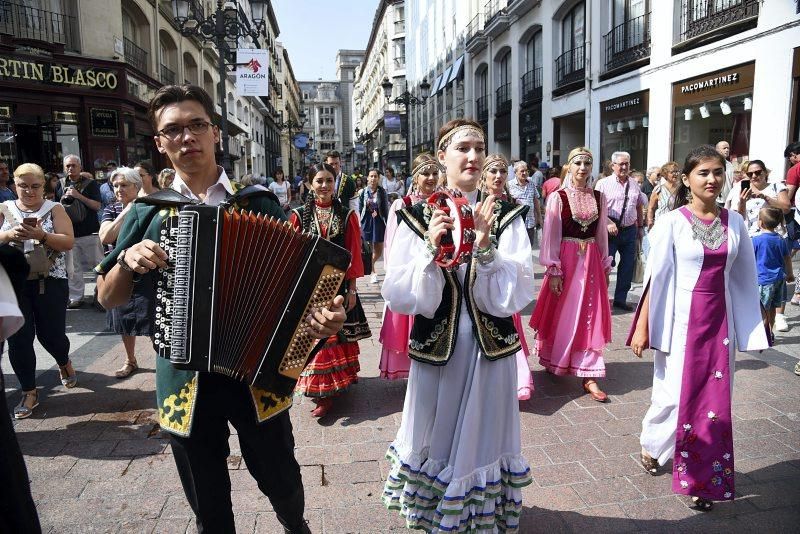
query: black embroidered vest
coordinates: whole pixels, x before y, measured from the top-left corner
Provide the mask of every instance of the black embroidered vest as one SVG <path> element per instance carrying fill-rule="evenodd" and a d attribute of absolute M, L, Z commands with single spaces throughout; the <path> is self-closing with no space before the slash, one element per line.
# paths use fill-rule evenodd
<path fill-rule="evenodd" d="M 445 365 L 453 354 L 460 316 L 462 298 L 466 298 L 467 308 L 480 349 L 487 359 L 496 360 L 512 355 L 522 348 L 512 317 L 497 317 L 479 310 L 472 297 L 472 291 L 477 275 L 474 258 L 467 266 L 464 287 L 459 281 L 456 273 L 442 268 L 445 281 L 441 302 L 432 319 L 421 315 L 415 315 L 409 342 L 409 356 L 414 360 L 435 365 Z M 497 200 L 495 206 L 496 219 L 489 239 L 497 245 L 503 231 L 518 217 L 525 217 L 529 208 Z M 427 203 L 420 203 L 397 211 L 398 218 L 407 224 L 423 240 L 433 212 Z"/>
<path fill-rule="evenodd" d="M 331 217 L 326 238 L 329 241 L 341 247 L 346 249 L 345 240 L 345 233 L 351 210 L 345 205 L 338 203 L 338 210 L 334 207 Z M 306 206 L 301 206 L 292 210 L 295 214 L 300 222 L 302 231 L 316 235 L 322 235 L 317 221 L 315 217 L 304 217 Z M 345 283 L 341 286 L 339 294 L 346 295 L 347 284 Z"/>

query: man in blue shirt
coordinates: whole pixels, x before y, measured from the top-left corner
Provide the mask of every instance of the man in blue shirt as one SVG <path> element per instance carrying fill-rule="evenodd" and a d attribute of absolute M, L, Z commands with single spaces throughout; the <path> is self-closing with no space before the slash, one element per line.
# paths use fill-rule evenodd
<path fill-rule="evenodd" d="M 16 200 L 17 197 L 12 190 L 8 188 L 8 183 L 10 178 L 9 174 L 9 168 L 7 163 L 0 161 L 0 202 L 8 200 Z"/>

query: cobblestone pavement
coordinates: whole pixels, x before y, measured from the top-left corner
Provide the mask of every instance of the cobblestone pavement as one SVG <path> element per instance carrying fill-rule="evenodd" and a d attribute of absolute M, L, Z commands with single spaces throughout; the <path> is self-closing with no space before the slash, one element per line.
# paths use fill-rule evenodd
<path fill-rule="evenodd" d="M 614 314 L 613 323 L 614 342 L 607 350 L 607 378 L 601 382 L 611 401 L 602 406 L 583 395 L 577 378 L 552 378 L 531 358 L 536 392 L 531 400 L 521 403 L 522 441 L 525 455 L 532 468 L 534 483 L 525 489 L 521 532 L 797 532 L 800 516 L 800 379 L 789 371 L 800 354 L 800 308 L 787 307 L 792 331 L 779 335 L 778 347 L 759 355 L 739 354 L 734 399 L 737 501 L 717 505 L 712 513 L 696 512 L 671 491 L 671 466 L 658 476 L 646 475 L 637 463 L 639 426 L 649 402 L 653 357 L 638 360 L 622 345 L 632 314 Z M 140 339 L 140 371 L 125 381 L 112 378 L 125 356 L 117 337 L 102 333 L 103 314 L 86 309 L 69 313 L 68 323 L 79 380 L 78 388 L 68 391 L 61 387 L 52 360 L 39 349 L 41 404 L 33 417 L 15 424 L 30 474 L 34 496 L 45 533 L 132 532 L 182 533 L 195 531 L 191 513 L 182 492 L 167 441 L 154 419 L 154 352 Z M 399 425 L 405 389 L 404 381 L 387 382 L 378 378 L 379 346 L 377 339 L 383 306 L 378 287 L 362 281 L 359 287 L 375 336 L 362 344 L 361 381 L 337 401 L 330 415 L 319 421 L 310 416 L 311 403 L 299 398 L 291 412 L 298 457 L 302 467 L 310 526 L 314 532 L 334 533 L 402 531 L 405 522 L 383 508 L 380 499 L 388 465 L 383 456 Z M 238 532 L 282 533 L 266 498 L 260 493 L 242 461 L 236 434 L 231 437 L 229 465 Z M 16 380 L 4 360 L 7 383 L 13 388 Z M 8 390 L 9 405 L 17 403 L 17 392 Z"/>

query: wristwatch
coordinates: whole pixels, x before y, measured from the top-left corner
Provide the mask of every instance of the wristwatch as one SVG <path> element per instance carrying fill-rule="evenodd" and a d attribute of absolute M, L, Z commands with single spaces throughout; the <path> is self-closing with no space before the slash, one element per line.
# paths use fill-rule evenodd
<path fill-rule="evenodd" d="M 134 273 L 134 269 L 130 268 L 125 261 L 125 255 L 128 249 L 123 249 L 119 254 L 117 258 L 117 263 L 124 271 Z"/>

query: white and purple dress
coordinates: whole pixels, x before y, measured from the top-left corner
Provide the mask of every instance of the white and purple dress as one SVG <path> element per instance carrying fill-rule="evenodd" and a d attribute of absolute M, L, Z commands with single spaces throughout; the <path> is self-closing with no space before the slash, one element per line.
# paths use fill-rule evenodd
<path fill-rule="evenodd" d="M 640 441 L 643 448 L 662 465 L 674 457 L 673 492 L 714 500 L 728 500 L 734 497 L 734 460 L 732 422 L 732 393 L 735 349 L 746 351 L 769 348 L 768 338 L 761 316 L 754 253 L 745 222 L 738 213 L 723 209 L 713 222 L 696 218 L 686 206 L 662 215 L 649 234 L 651 249 L 645 275 L 645 294 L 649 293 L 649 339 L 651 348 L 655 349 L 653 387 L 651 405 L 644 418 Z M 631 332 L 635 329 L 639 313 L 638 309 Z"/>

